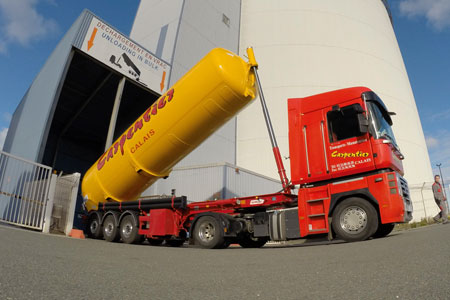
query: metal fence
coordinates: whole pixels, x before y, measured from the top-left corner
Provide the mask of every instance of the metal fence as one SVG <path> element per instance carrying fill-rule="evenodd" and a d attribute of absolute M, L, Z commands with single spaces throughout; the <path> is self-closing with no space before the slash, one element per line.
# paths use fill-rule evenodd
<path fill-rule="evenodd" d="M 0 151 L 0 221 L 6 222 L 28 228 L 42 230 L 43 226 L 50 186 L 52 171 L 50 167 L 46 166 L 20 158 L 2 151 Z"/>
<path fill-rule="evenodd" d="M 432 186 L 433 182 L 424 182 L 421 184 L 417 184 L 409 186 L 411 198 L 413 202 L 413 209 L 414 207 L 413 216 L 413 221 L 419 221 L 423 219 L 427 219 L 432 217 L 436 215 L 440 211 L 438 207 L 435 202 L 432 190 Z M 448 188 L 447 190 L 447 196 L 448 194 Z M 448 200 L 447 203 L 448 206 Z"/>

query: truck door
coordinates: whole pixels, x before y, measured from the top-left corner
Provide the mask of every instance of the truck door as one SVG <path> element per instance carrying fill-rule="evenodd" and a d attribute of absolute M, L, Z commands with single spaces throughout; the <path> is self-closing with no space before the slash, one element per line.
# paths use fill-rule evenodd
<path fill-rule="evenodd" d="M 341 107 L 329 108 L 326 114 L 328 134 L 328 139 L 329 145 L 327 150 L 330 164 L 331 176 L 335 178 L 373 170 L 375 168 L 372 149 L 370 144 L 368 131 L 362 132 L 360 125 L 361 118 L 365 118 L 360 103 L 356 103 Z"/>
<path fill-rule="evenodd" d="M 330 168 L 326 150 L 326 126 L 324 119 L 323 110 L 319 110 L 315 111 L 309 112 L 302 116 L 302 124 L 301 131 L 304 150 L 305 164 L 303 178 L 308 178 L 307 181 L 315 181 L 326 180 L 330 178 Z"/>

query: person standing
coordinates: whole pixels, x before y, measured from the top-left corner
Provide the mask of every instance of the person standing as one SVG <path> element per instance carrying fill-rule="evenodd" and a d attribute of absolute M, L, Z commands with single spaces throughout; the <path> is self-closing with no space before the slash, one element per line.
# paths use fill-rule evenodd
<path fill-rule="evenodd" d="M 434 197 L 436 203 L 440 209 L 441 211 L 433 218 L 437 223 L 442 217 L 442 223 L 446 225 L 449 221 L 448 220 L 448 216 L 446 200 L 447 200 L 444 194 L 443 188 L 440 182 L 440 177 L 439 175 L 435 175 L 434 180 L 435 178 L 435 181 L 432 186 Z"/>

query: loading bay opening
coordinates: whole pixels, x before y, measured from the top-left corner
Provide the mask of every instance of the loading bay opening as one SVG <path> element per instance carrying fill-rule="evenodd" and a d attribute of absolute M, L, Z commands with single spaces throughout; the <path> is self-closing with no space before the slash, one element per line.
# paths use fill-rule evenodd
<path fill-rule="evenodd" d="M 47 137 L 42 146 L 43 152 L 42 163 L 65 173 L 79 172 L 83 174 L 101 155 L 109 145 L 125 131 L 160 95 L 145 87 L 126 78 L 108 67 L 74 48 L 68 63 L 66 75 L 60 85 L 60 92 L 59 97 L 55 102 Z"/>

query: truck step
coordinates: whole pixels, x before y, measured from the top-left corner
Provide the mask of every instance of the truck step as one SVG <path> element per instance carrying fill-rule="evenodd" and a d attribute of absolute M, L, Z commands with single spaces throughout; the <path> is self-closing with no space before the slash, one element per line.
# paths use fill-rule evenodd
<path fill-rule="evenodd" d="M 316 202 L 323 201 L 329 198 L 321 198 L 317 199 L 314 199 L 305 201 L 308 203 Z"/>
<path fill-rule="evenodd" d="M 320 214 L 316 214 L 308 215 L 308 218 L 315 217 L 320 217 L 325 216 L 325 213 L 318 213 Z"/>
<path fill-rule="evenodd" d="M 329 224 L 328 220 L 330 196 L 329 188 L 326 186 L 319 186 L 299 191 L 299 216 L 303 215 L 304 218 L 299 219 L 301 236 L 303 237 L 310 234 L 318 234 L 326 232 L 329 230 Z"/>

